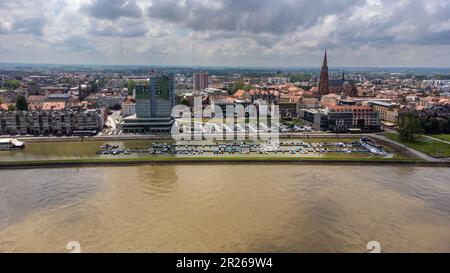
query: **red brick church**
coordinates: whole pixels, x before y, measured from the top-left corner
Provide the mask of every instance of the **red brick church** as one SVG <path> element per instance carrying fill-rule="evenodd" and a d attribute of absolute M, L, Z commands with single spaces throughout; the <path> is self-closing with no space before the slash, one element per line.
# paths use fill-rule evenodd
<path fill-rule="evenodd" d="M 327 52 L 325 49 L 324 61 L 323 59 L 323 64 L 320 75 L 318 93 L 317 93 L 319 101 L 323 95 L 332 94 L 339 94 L 345 96 L 351 96 L 353 97 L 357 95 L 357 90 L 354 84 L 354 80 L 346 80 L 344 72 L 342 74 L 342 79 L 329 79 L 329 76 L 327 60 Z"/>

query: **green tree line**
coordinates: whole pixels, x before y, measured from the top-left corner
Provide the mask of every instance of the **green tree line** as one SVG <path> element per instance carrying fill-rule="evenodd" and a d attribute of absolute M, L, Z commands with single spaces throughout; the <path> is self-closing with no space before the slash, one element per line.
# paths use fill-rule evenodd
<path fill-rule="evenodd" d="M 426 117 L 422 117 L 414 113 L 404 113 L 399 116 L 398 126 L 397 130 L 398 130 L 399 135 L 403 140 L 412 141 L 422 134 L 446 134 L 450 133 L 450 119 L 448 118 Z"/>

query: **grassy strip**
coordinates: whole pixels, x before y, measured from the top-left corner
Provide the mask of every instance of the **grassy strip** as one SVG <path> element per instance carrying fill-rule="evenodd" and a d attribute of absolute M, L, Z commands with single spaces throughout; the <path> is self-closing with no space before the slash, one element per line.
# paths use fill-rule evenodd
<path fill-rule="evenodd" d="M 401 139 L 397 134 L 391 133 L 385 133 L 384 135 L 390 139 L 394 141 L 398 142 L 408 147 L 424 153 L 431 156 L 439 158 L 446 157 L 450 157 L 450 145 L 445 143 L 436 141 L 422 137 L 414 141 L 406 141 Z"/>
<path fill-rule="evenodd" d="M 450 134 L 438 134 L 434 135 L 435 134 L 431 135 L 426 135 L 430 137 L 431 137 L 445 141 L 446 141 L 450 142 Z"/>

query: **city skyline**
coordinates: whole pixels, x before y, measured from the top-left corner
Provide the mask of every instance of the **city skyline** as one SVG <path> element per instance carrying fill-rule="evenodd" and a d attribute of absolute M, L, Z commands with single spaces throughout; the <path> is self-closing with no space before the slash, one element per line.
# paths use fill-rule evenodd
<path fill-rule="evenodd" d="M 277 6 L 271 1 L 209 1 L 203 0 L 183 1 L 99 0 L 35 1 L 31 2 L 9 0 L 0 2 L 0 63 L 84 64 L 91 65 L 145 65 L 151 63 L 159 65 L 191 66 L 250 67 L 318 67 L 325 47 L 333 58 L 333 67 L 448 67 L 446 56 L 450 55 L 450 23 L 449 19 L 450 3 L 439 1 L 425 1 L 413 0 L 396 2 L 371 0 L 333 1 L 277 1 Z"/>

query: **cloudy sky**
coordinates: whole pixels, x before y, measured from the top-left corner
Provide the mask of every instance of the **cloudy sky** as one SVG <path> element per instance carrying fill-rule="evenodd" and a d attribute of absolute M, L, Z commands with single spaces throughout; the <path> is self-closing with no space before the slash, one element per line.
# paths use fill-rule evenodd
<path fill-rule="evenodd" d="M 0 62 L 56 63 L 81 64 L 141 64 L 239 66 L 320 66 L 324 48 L 329 50 L 329 62 L 331 66 L 421 66 L 450 67 L 450 0 L 224 0 L 0 0 Z"/>

